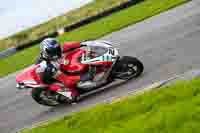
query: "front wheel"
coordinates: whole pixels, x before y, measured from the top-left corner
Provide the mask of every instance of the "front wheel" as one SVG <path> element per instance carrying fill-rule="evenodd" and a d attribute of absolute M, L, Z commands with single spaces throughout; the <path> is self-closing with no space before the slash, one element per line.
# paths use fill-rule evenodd
<path fill-rule="evenodd" d="M 135 78 L 141 75 L 143 71 L 144 67 L 141 61 L 134 57 L 126 56 L 123 57 L 117 61 L 112 72 L 112 77 L 120 79 L 129 80 L 127 79 Z"/>
<path fill-rule="evenodd" d="M 33 88 L 31 94 L 32 92 L 32 98 L 39 104 L 40 104 L 48 106 L 55 106 L 60 104 L 56 99 L 57 95 L 56 92 L 51 91 L 44 88 Z"/>

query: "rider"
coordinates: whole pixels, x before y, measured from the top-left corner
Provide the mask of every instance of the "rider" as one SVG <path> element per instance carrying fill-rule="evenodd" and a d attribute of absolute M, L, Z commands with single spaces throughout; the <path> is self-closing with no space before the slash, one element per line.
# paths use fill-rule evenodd
<path fill-rule="evenodd" d="M 37 68 L 36 72 L 41 75 L 43 82 L 49 84 L 55 81 L 55 79 L 60 82 L 63 83 L 66 88 L 68 88 L 71 93 L 70 99 L 71 97 L 72 101 L 75 100 L 78 95 L 79 95 L 76 89 L 77 85 L 76 83 L 72 83 L 70 79 L 68 79 L 68 75 L 67 75 L 60 70 L 60 68 L 62 53 L 64 53 L 69 52 L 81 47 L 82 46 L 84 46 L 85 45 L 79 42 L 66 43 L 61 47 L 59 43 L 53 38 L 47 38 L 42 41 L 40 45 L 40 51 L 41 49 L 40 55 L 36 63 L 37 64 L 39 64 L 39 68 Z M 99 83 L 91 81 L 91 75 L 95 75 L 89 73 L 89 75 L 88 77 L 88 73 L 86 74 L 80 75 L 77 81 L 83 81 L 83 84 L 85 84 L 90 88 L 97 86 Z"/>

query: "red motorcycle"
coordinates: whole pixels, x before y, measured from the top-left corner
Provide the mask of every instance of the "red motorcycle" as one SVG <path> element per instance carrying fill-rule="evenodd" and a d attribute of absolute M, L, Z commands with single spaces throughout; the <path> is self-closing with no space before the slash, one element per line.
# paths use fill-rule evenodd
<path fill-rule="evenodd" d="M 137 77 L 141 75 L 143 71 L 143 64 L 137 58 L 128 56 L 120 56 L 117 48 L 113 48 L 111 43 L 103 41 L 87 41 L 89 42 L 84 42 L 85 46 L 77 49 L 68 54 L 64 54 L 62 58 L 61 69 L 65 73 L 66 73 L 71 81 L 78 84 L 77 89 L 80 94 L 80 98 L 88 94 L 91 94 L 92 91 L 97 90 L 106 85 L 112 82 L 116 79 L 128 80 Z M 36 72 L 36 69 L 40 66 L 36 65 L 32 65 L 24 70 L 16 76 L 17 88 L 22 89 L 32 89 L 31 93 L 34 100 L 38 103 L 44 105 L 51 106 L 55 106 L 61 104 L 70 102 L 68 89 L 60 83 L 44 84 L 39 76 Z M 100 73 L 106 69 L 102 77 L 101 75 L 99 79 L 95 79 L 97 83 L 103 81 L 101 80 L 108 81 L 94 88 L 90 89 L 86 87 L 81 85 L 81 83 L 77 83 L 77 77 L 81 73 L 85 73 L 92 65 L 94 75 Z"/>

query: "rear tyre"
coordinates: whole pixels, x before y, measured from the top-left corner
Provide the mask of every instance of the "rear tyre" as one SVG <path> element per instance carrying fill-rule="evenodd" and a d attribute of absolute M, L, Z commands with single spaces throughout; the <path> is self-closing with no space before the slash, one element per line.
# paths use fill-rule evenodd
<path fill-rule="evenodd" d="M 112 77 L 120 79 L 127 80 L 134 78 L 136 78 L 141 75 L 144 69 L 144 67 L 141 61 L 140 62 L 137 58 L 128 56 L 125 56 L 123 57 L 118 61 L 114 67 L 112 74 Z"/>
<path fill-rule="evenodd" d="M 33 88 L 31 94 L 32 92 L 32 98 L 39 104 L 47 106 L 55 106 L 61 104 L 56 100 L 57 94 L 55 92 L 48 90 L 47 90 L 43 88 Z"/>

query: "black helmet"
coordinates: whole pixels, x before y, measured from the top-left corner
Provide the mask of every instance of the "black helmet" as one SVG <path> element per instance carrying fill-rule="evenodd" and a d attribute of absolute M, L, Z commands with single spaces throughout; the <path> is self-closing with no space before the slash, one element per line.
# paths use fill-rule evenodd
<path fill-rule="evenodd" d="M 56 40 L 57 39 L 51 38 L 46 38 L 48 39 L 44 39 L 41 43 L 40 45 L 41 53 L 42 57 L 49 60 L 54 60 L 60 58 L 62 54 L 61 46 L 59 44 Z"/>

